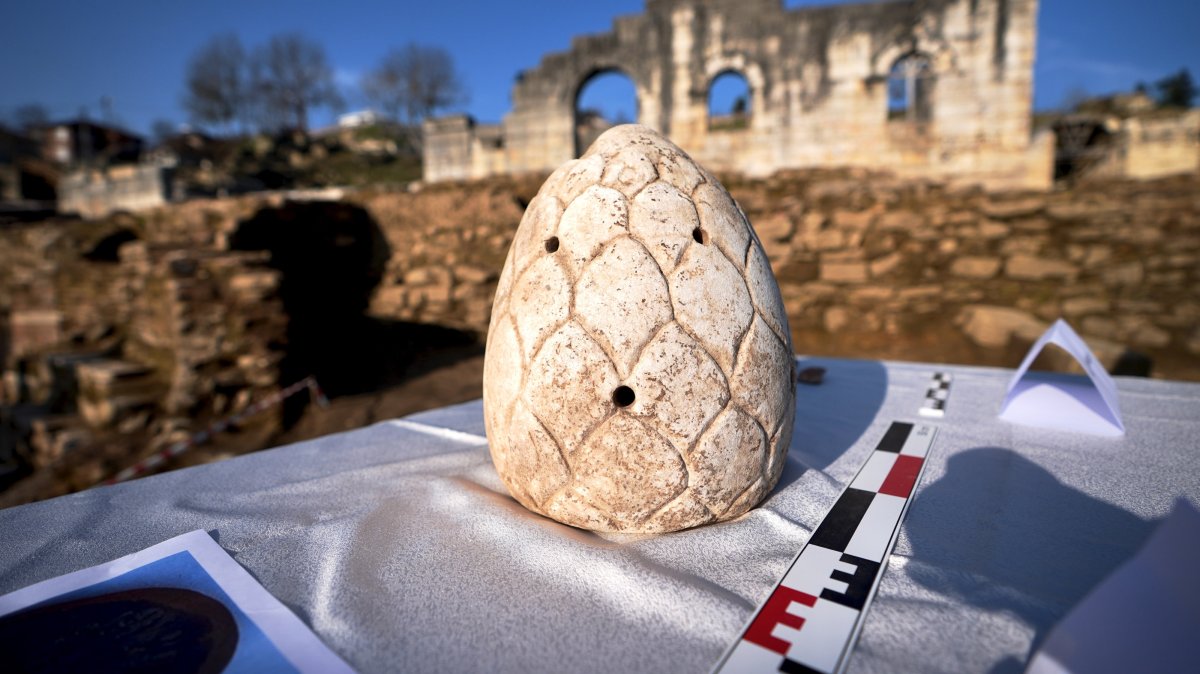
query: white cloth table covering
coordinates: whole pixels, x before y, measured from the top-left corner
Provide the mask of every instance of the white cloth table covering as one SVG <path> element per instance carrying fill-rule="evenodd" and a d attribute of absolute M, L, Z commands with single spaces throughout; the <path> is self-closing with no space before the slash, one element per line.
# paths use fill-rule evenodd
<path fill-rule="evenodd" d="M 850 672 L 1018 672 L 1055 622 L 1135 550 L 1180 495 L 1200 504 L 1200 384 L 1118 379 L 1127 435 L 1116 440 L 1014 427 L 995 418 L 1011 371 L 908 363 L 802 358 L 799 365 L 827 367 L 824 385 L 798 387 L 796 428 L 782 481 L 762 505 L 735 521 L 662 536 L 602 536 L 570 528 L 529 513 L 508 496 L 490 463 L 479 400 L 225 461 L 0 511 L 0 593 L 121 556 L 193 529 L 205 529 L 274 595 L 299 615 L 336 652 L 362 672 L 700 672 L 709 670 L 746 623 L 893 419 L 938 425 L 929 463 L 849 665 Z M 935 370 L 954 374 L 945 419 L 932 421 L 916 415 Z"/>

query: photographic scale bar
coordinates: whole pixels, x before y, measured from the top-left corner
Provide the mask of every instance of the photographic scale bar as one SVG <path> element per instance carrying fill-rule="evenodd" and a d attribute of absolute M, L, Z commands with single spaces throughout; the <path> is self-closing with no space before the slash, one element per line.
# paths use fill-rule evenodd
<path fill-rule="evenodd" d="M 935 372 L 932 378 L 919 412 L 920 415 L 935 418 L 940 418 L 944 417 L 952 377 L 950 373 Z"/>
<path fill-rule="evenodd" d="M 887 558 L 892 550 L 913 493 L 922 476 L 936 429 L 929 425 L 894 421 L 789 567 L 786 573 L 712 672 L 716 674 L 749 674 L 769 672 L 834 674 L 843 670 L 859 633 L 866 610 L 875 595 Z"/>

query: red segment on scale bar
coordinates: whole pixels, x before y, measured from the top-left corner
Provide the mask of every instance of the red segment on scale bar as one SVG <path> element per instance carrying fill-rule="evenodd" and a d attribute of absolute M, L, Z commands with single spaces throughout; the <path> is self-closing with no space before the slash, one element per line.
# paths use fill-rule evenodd
<path fill-rule="evenodd" d="M 919 457 L 907 455 L 899 455 L 880 488 L 878 493 L 904 498 L 908 498 L 912 490 L 924 460 Z"/>

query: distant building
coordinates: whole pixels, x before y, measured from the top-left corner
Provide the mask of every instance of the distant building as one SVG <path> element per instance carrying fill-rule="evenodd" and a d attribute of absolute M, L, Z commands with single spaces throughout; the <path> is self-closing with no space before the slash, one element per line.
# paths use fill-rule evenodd
<path fill-rule="evenodd" d="M 20 172 L 17 161 L 35 152 L 36 146 L 30 139 L 15 133 L 0 128 L 0 201 L 14 201 L 22 198 Z"/>
<path fill-rule="evenodd" d="M 99 217 L 117 210 L 139 210 L 166 203 L 171 197 L 169 170 L 157 165 L 137 165 L 143 157 L 146 142 L 139 136 L 123 129 L 86 120 L 78 119 L 42 125 L 29 132 L 38 156 L 26 161 L 53 170 L 58 212 L 79 214 L 85 217 Z"/>
<path fill-rule="evenodd" d="M 383 117 L 374 110 L 368 109 L 339 115 L 337 119 L 337 126 L 340 128 L 354 128 L 374 125 L 383 121 Z"/>
<path fill-rule="evenodd" d="M 30 133 L 39 145 L 43 159 L 64 165 L 128 163 L 138 161 L 144 146 L 144 139 L 120 128 L 100 124 L 86 120 L 70 120 L 38 127 Z"/>
<path fill-rule="evenodd" d="M 36 141 L 28 137 L 0 127 L 0 203 L 11 203 L 33 201 L 52 201 L 55 197 L 55 186 L 58 176 L 57 170 L 39 157 L 39 147 Z"/>
<path fill-rule="evenodd" d="M 1056 179 L 1119 178 L 1152 179 L 1179 174 L 1200 173 L 1200 109 L 1159 108 L 1145 93 L 1135 92 L 1091 98 L 1076 104 L 1074 112 L 1051 117 L 1048 121 L 1057 138 L 1055 174 Z"/>
<path fill-rule="evenodd" d="M 99 218 L 118 211 L 136 212 L 164 205 L 174 198 L 171 169 L 153 165 L 124 164 L 102 168 L 80 168 L 65 174 L 59 182 L 58 212 L 76 214 L 85 218 Z"/>
<path fill-rule="evenodd" d="M 1094 114 L 1125 118 L 1153 111 L 1157 106 L 1154 100 L 1144 93 L 1139 92 L 1121 93 L 1090 98 L 1079 103 L 1076 107 L 1076 112 L 1086 114 Z"/>

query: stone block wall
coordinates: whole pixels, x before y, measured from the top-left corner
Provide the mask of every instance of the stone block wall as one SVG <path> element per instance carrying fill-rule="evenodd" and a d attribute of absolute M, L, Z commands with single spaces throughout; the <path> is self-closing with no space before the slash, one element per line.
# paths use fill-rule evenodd
<path fill-rule="evenodd" d="M 500 125 L 480 125 L 467 115 L 457 115 L 436 119 L 428 119 L 422 124 L 425 141 L 423 170 L 425 180 L 431 182 L 465 180 L 484 176 L 501 175 L 508 172 L 509 162 L 505 147 L 506 141 L 503 129 Z"/>
<path fill-rule="evenodd" d="M 1109 367 L 1128 349 L 1151 356 L 1156 376 L 1200 381 L 1200 177 L 1193 175 L 1150 181 L 1089 182 L 1056 192 L 995 192 L 855 170 L 785 172 L 766 179 L 724 178 L 756 229 L 779 280 L 796 348 L 806 354 L 1013 366 L 1041 331 L 1060 316 L 1069 320 Z M 280 386 L 281 365 L 288 356 L 289 322 L 280 294 L 281 276 L 263 251 L 230 251 L 230 239 L 246 221 L 283 203 L 280 194 L 170 205 L 138 216 L 91 222 L 50 222 L 0 229 L 0 323 L 5 329 L 4 405 L 41 401 L 47 421 L 23 424 L 49 458 L 118 430 L 178 434 L 206 419 L 234 412 Z M 497 280 L 519 221 L 541 182 L 534 178 L 433 185 L 417 191 L 363 191 L 345 197 L 377 226 L 383 261 L 364 302 L 366 318 L 380 322 L 432 324 L 485 336 Z M 114 258 L 98 253 L 129 237 Z M 53 406 L 73 396 L 77 404 Z"/>
<path fill-rule="evenodd" d="M 267 255 L 259 252 L 233 252 L 147 245 L 139 242 L 124 247 L 121 258 L 132 279 L 132 299 L 128 332 L 123 351 L 125 358 L 150 367 L 165 385 L 165 394 L 158 404 L 166 415 L 195 414 L 198 405 L 207 403 L 211 408 L 203 411 L 230 410 L 233 397 L 241 400 L 234 408 L 277 388 L 287 319 L 278 296 L 279 274 L 265 265 Z"/>
<path fill-rule="evenodd" d="M 159 166 L 147 165 L 122 165 L 100 170 L 82 169 L 63 176 L 58 185 L 58 210 L 62 213 L 74 213 L 86 218 L 99 218 L 118 211 L 136 212 L 163 205 L 171 199 L 169 171 Z"/>
<path fill-rule="evenodd" d="M 1051 321 L 1061 316 L 1074 325 L 1109 368 L 1130 348 L 1154 359 L 1154 376 L 1200 381 L 1200 177 L 1084 183 L 1057 192 L 993 192 L 856 170 L 783 172 L 763 181 L 725 176 L 726 184 L 750 218 L 779 280 L 798 353 L 1013 367 Z M 264 211 L 291 214 L 280 194 L 170 205 L 139 216 L 88 222 L 54 221 L 0 229 L 0 353 L 7 352 L 0 381 L 0 434 L 18 435 L 18 453 L 62 479 L 46 495 L 89 486 L 142 456 L 238 411 L 279 388 L 296 331 L 283 298 L 281 273 L 261 250 L 229 250 L 236 233 Z M 340 208 L 316 207 L 307 213 L 365 214 L 377 228 L 374 252 L 387 253 L 363 303 L 366 322 L 440 325 L 485 336 L 498 275 L 525 207 L 541 184 L 537 178 L 429 186 L 416 192 L 357 192 Z M 269 446 L 285 416 L 275 407 L 223 438 L 246 449 Z M 354 362 L 373 367 L 406 344 L 388 342 Z M 340 246 L 351 229 L 332 227 L 328 245 Z M 322 223 L 308 219 L 303 227 L 320 229 Z"/>
<path fill-rule="evenodd" d="M 1126 348 L 1154 356 L 1160 377 L 1200 378 L 1200 190 L 1196 176 L 1153 182 L 1114 181 L 1053 193 L 989 193 L 976 189 L 952 189 L 936 183 L 847 174 L 844 179 L 806 180 L 802 175 L 783 175 L 758 183 L 734 183 L 732 191 L 757 229 L 777 273 L 799 351 L 1015 366 L 1021 353 L 1056 318 L 1065 317 L 1111 367 Z"/>
<path fill-rule="evenodd" d="M 425 180 L 432 182 L 462 180 L 472 178 L 471 163 L 471 147 L 474 140 L 474 121 L 464 115 L 458 115 L 437 119 L 426 120 L 423 125 L 425 143 L 423 151 Z"/>
<path fill-rule="evenodd" d="M 1200 173 L 1200 109 L 1178 114 L 1163 114 L 1131 118 L 1124 121 L 1121 131 L 1122 144 L 1123 173 L 1129 177 L 1145 179 L 1175 174 Z"/>
<path fill-rule="evenodd" d="M 485 334 L 490 317 L 492 297 L 515 230 L 527 205 L 540 185 L 536 177 L 516 180 L 501 180 L 457 186 L 433 186 L 416 193 L 389 193 L 359 197 L 354 200 L 368 210 L 379 224 L 392 252 L 382 280 L 374 291 L 368 311 L 373 317 L 407 322 L 428 323 Z"/>
<path fill-rule="evenodd" d="M 761 180 L 729 177 L 730 190 L 751 219 L 773 264 L 786 303 L 797 350 L 802 353 L 1015 366 L 1026 349 L 1055 318 L 1065 317 L 1088 341 L 1110 368 L 1127 349 L 1154 357 L 1158 376 L 1200 380 L 1200 177 L 1188 176 L 1150 182 L 1108 181 L 1056 192 L 994 192 L 862 171 L 796 171 Z M 373 315 L 406 321 L 431 322 L 483 333 L 487 327 L 491 297 L 511 236 L 538 181 L 494 181 L 428 189 L 416 194 L 390 194 L 359 198 L 380 223 L 393 247 L 385 281 L 377 288 L 370 308 Z"/>
<path fill-rule="evenodd" d="M 263 253 L 229 251 L 170 242 L 147 243 L 145 222 L 126 217 L 92 222 L 50 221 L 0 229 L 0 328 L 4 328 L 0 365 L 0 433 L 16 435 L 17 454 L 35 469 L 87 464 L 80 488 L 118 470 L 149 447 L 161 447 L 216 415 L 233 414 L 278 388 L 287 319 L 277 295 L 278 275 L 266 266 Z M 178 218 L 176 225 L 186 229 L 187 218 Z"/>

